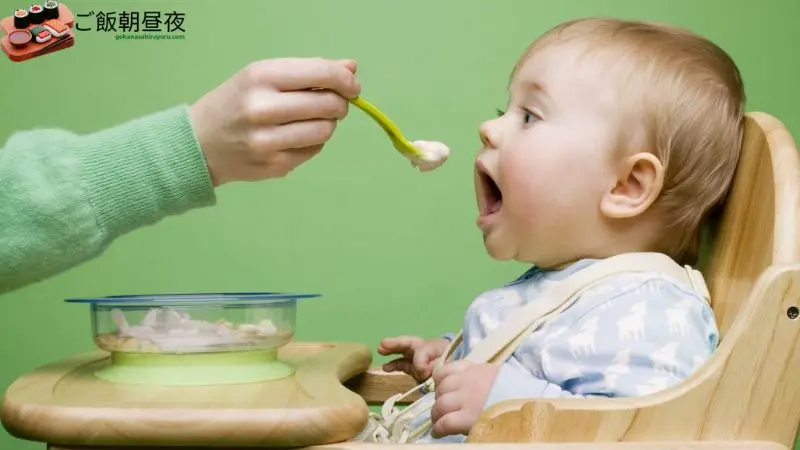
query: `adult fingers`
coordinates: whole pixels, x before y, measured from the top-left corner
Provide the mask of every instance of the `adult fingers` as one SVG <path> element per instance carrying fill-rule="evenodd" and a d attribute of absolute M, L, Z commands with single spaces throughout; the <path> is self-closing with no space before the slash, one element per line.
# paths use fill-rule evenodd
<path fill-rule="evenodd" d="M 243 175 L 246 179 L 252 179 L 277 178 L 286 176 L 299 166 L 320 152 L 322 145 L 318 145 L 308 147 L 292 149 L 280 151 L 261 151 L 253 155 L 249 168 L 245 169 L 249 174 Z"/>
<path fill-rule="evenodd" d="M 338 61 L 320 58 L 285 58 L 281 59 L 272 59 L 255 62 L 247 67 L 246 74 L 252 85 L 268 84 L 280 91 L 286 91 L 305 90 L 315 88 L 322 88 L 331 90 L 348 99 L 352 98 L 360 94 L 361 86 L 355 76 L 355 63 L 351 60 Z"/>
<path fill-rule="evenodd" d="M 265 156 L 276 153 L 283 150 L 296 149 L 317 146 L 323 144 L 329 140 L 335 130 L 337 122 L 333 120 L 309 120 L 295 122 L 273 127 L 258 128 L 250 134 L 250 147 L 254 149 L 257 157 L 261 155 Z"/>
<path fill-rule="evenodd" d="M 281 151 L 287 166 L 292 170 L 298 166 L 306 162 L 318 154 L 324 146 L 322 145 L 314 145 L 309 147 L 299 148 L 295 148 Z"/>
<path fill-rule="evenodd" d="M 345 67 L 353 73 L 355 74 L 357 70 L 357 63 L 355 60 L 349 59 L 345 59 L 343 60 L 339 60 L 337 61 L 345 65 Z"/>
<path fill-rule="evenodd" d="M 258 90 L 248 98 L 245 108 L 248 122 L 255 124 L 285 124 L 298 121 L 321 119 L 341 120 L 347 115 L 349 103 L 345 98 L 330 90 L 297 91 L 276 93 L 268 90 Z"/>

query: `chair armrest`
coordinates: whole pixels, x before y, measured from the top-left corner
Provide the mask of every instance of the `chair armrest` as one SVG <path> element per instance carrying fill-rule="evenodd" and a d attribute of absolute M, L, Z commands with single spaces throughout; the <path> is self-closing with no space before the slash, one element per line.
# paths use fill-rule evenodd
<path fill-rule="evenodd" d="M 402 372 L 396 372 L 388 373 L 384 371 L 379 367 L 372 367 L 365 372 L 354 377 L 345 382 L 345 386 L 349 389 L 360 395 L 369 404 L 381 404 L 391 396 L 398 393 L 402 393 L 410 390 L 419 384 L 410 376 Z M 415 401 L 420 397 L 418 393 L 414 393 L 409 395 L 407 399 L 399 404 L 406 404 Z"/>
<path fill-rule="evenodd" d="M 623 398 L 585 398 L 571 399 L 537 399 L 513 400 L 501 402 L 483 412 L 477 423 L 471 429 L 468 441 L 474 443 L 505 442 L 612 442 L 623 441 L 639 408 L 633 399 Z"/>

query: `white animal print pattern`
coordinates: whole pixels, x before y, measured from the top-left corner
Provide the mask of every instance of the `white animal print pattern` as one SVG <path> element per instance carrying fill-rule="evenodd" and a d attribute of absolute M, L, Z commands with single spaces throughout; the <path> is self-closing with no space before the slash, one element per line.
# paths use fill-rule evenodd
<path fill-rule="evenodd" d="M 501 368 L 485 407 L 510 399 L 596 396 L 623 397 L 647 395 L 674 385 L 687 377 L 715 351 L 718 340 L 718 331 L 711 308 L 702 297 L 659 273 L 649 272 L 616 276 L 584 292 L 570 308 L 531 334 Z M 475 299 L 466 312 L 463 328 L 463 341 L 453 354 L 453 359 L 463 358 L 471 348 L 504 320 L 528 302 L 536 300 L 543 287 L 591 264 L 594 260 L 583 260 L 562 271 L 543 271 L 533 268 L 508 285 L 483 293 Z M 436 440 L 427 435 L 419 443 L 464 442 L 465 436 L 450 436 Z M 414 421 L 415 425 L 430 419 L 426 413 Z M 433 402 L 433 394 L 426 395 Z"/>

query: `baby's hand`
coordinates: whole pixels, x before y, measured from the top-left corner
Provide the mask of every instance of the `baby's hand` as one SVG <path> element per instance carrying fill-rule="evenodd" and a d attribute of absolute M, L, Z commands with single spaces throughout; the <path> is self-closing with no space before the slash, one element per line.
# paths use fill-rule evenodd
<path fill-rule="evenodd" d="M 402 371 L 413 377 L 420 383 L 430 377 L 434 363 L 446 350 L 449 345 L 449 340 L 442 338 L 427 340 L 413 336 L 400 336 L 382 339 L 377 352 L 383 355 L 399 354 L 403 356 L 385 364 L 382 369 L 387 372 Z"/>
<path fill-rule="evenodd" d="M 434 373 L 433 377 L 435 385 L 435 400 L 431 413 L 431 419 L 433 423 L 432 436 L 436 438 L 459 434 L 468 434 L 482 412 L 485 403 L 500 369 L 500 365 L 486 364 L 478 364 L 465 360 L 459 360 L 445 365 Z"/>

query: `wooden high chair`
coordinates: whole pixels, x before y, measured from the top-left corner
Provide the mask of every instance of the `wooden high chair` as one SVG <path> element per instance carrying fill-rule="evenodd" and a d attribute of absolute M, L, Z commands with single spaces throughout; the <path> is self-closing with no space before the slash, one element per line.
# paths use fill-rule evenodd
<path fill-rule="evenodd" d="M 543 443 L 508 446 L 527 450 L 696 449 L 792 449 L 800 419 L 800 217 L 800 163 L 794 141 L 780 121 L 764 113 L 750 113 L 747 119 L 743 150 L 730 194 L 715 230 L 708 263 L 703 269 L 710 290 L 721 337 L 717 353 L 687 381 L 667 390 L 644 397 L 613 399 L 553 399 L 506 401 L 486 410 L 469 435 L 467 445 L 474 447 L 500 447 L 494 443 Z M 414 383 L 409 377 L 372 370 L 349 384 L 370 403 L 380 403 L 392 394 L 410 389 Z M 358 444 L 341 444 L 333 447 L 352 447 Z"/>

